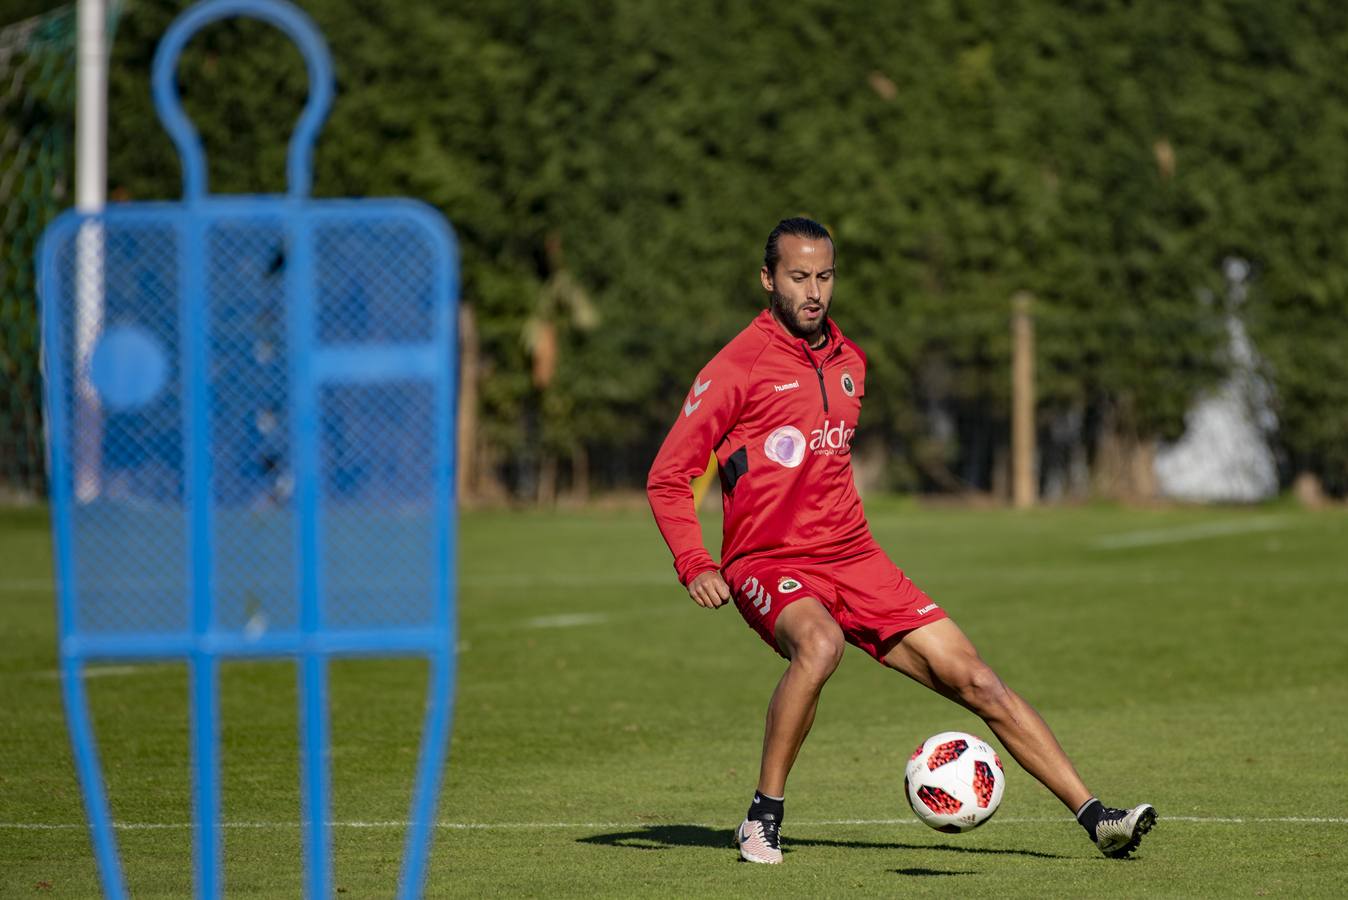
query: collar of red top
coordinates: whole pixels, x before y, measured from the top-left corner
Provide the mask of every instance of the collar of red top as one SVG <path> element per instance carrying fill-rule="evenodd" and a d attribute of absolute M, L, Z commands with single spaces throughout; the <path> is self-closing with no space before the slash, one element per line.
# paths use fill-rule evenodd
<path fill-rule="evenodd" d="M 817 349 L 812 349 L 805 340 L 790 335 L 776 320 L 769 309 L 764 309 L 754 321 L 757 326 L 769 332 L 775 339 L 798 352 L 802 352 L 812 365 L 817 365 L 816 360 L 822 362 L 840 351 L 845 339 L 835 322 L 830 318 L 825 323 L 828 335 L 827 343 Z"/>

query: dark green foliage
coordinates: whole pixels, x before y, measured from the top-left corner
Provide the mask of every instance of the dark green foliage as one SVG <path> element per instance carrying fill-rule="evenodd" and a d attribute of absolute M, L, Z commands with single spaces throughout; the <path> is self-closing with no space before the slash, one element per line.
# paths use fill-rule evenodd
<path fill-rule="evenodd" d="M 7 500 L 36 498 L 44 492 L 43 425 L 40 412 L 41 380 L 34 258 L 43 229 L 73 198 L 73 123 L 75 100 L 76 18 L 74 8 L 56 9 L 45 15 L 41 3 L 27 3 L 0 9 L 0 24 L 25 19 L 0 31 L 0 157 L 0 496 Z"/>
<path fill-rule="evenodd" d="M 892 486 L 987 486 L 1007 442 L 1010 295 L 1025 289 L 1037 295 L 1041 425 L 1076 416 L 1068 444 L 1089 448 L 1106 430 L 1148 438 L 1177 436 L 1193 396 L 1221 375 L 1220 305 L 1201 305 L 1201 293 L 1221 293 L 1220 262 L 1230 255 L 1251 261 L 1256 278 L 1245 314 L 1276 383 L 1288 469 L 1312 469 L 1339 492 L 1348 487 L 1347 267 L 1339 250 L 1348 231 L 1348 88 L 1348 13 L 1331 1 L 1276 6 L 1243 0 L 983 4 L 962 2 L 737 4 L 486 0 L 444 9 L 435 4 L 313 0 L 303 4 L 326 34 L 336 63 L 340 93 L 316 154 L 317 195 L 418 195 L 446 212 L 462 239 L 465 297 L 477 311 L 485 363 L 481 401 L 485 439 L 515 490 L 528 494 L 542 458 L 587 459 L 601 485 L 637 485 L 693 374 L 763 303 L 756 275 L 764 237 L 779 217 L 807 213 L 833 229 L 840 251 L 835 317 L 871 354 L 864 442 L 885 448 Z M 280 36 L 253 22 L 216 26 L 190 47 L 180 74 L 212 160 L 212 185 L 217 191 L 280 190 L 286 139 L 304 92 L 299 56 Z M 178 167 L 149 104 L 148 69 L 155 41 L 182 4 L 141 0 L 123 18 L 114 55 L 111 181 L 116 194 L 137 200 L 178 195 Z M 531 377 L 531 333 L 546 321 L 557 338 L 557 375 L 543 386 Z M 560 277 L 585 295 L 600 316 L 594 329 L 543 298 Z"/>

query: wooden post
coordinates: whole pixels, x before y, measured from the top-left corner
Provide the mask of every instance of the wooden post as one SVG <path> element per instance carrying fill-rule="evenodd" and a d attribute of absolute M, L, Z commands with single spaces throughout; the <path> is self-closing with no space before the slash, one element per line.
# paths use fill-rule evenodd
<path fill-rule="evenodd" d="M 473 308 L 470 304 L 461 303 L 459 307 L 459 377 L 456 490 L 460 503 L 471 504 L 480 482 L 476 475 L 478 440 L 478 375 L 480 363 L 479 340 Z"/>
<path fill-rule="evenodd" d="M 1034 325 L 1032 315 L 1032 296 L 1026 292 L 1018 292 L 1012 299 L 1012 490 L 1014 507 L 1020 509 L 1034 507 L 1037 498 L 1034 369 Z"/>

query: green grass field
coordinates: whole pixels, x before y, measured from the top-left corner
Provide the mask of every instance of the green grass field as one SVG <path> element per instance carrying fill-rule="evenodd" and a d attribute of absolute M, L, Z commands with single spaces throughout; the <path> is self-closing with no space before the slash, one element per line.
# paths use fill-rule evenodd
<path fill-rule="evenodd" d="M 1045 715 L 1095 791 L 1118 804 L 1152 801 L 1162 818 L 1133 861 L 1105 861 L 1050 795 L 1011 763 L 1006 798 L 996 820 L 974 833 L 947 837 L 915 823 L 901 796 L 903 762 L 918 740 L 941 729 L 987 730 L 970 715 L 850 650 L 831 683 L 789 786 L 783 867 L 739 865 L 729 840 L 754 788 L 763 711 L 782 664 L 730 609 L 698 610 L 675 583 L 665 548 L 645 510 L 470 514 L 461 521 L 461 651 L 454 734 L 427 889 L 427 896 L 1068 896 L 1345 896 L 1348 879 L 1348 511 L 1307 512 L 1289 507 L 1143 510 L 1088 508 L 1032 512 L 932 509 L 879 498 L 868 505 L 875 534 L 910 575 L 957 618 L 995 668 Z M 60 705 L 48 530 L 41 512 L 0 513 L 0 896 L 94 897 L 98 887 Z M 185 671 L 181 665 L 115 666 L 92 671 L 89 686 L 131 895 L 180 898 L 191 894 Z M 345 661 L 334 671 L 334 861 L 339 894 L 389 897 L 395 888 L 414 759 L 425 667 L 413 661 Z M 283 898 L 301 894 L 295 667 L 273 662 L 228 665 L 223 690 L 227 895 Z"/>

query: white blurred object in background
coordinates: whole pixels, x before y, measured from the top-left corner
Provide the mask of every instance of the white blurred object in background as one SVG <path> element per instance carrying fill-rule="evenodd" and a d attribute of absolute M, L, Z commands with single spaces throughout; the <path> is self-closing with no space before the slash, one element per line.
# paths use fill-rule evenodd
<path fill-rule="evenodd" d="M 1278 489 L 1278 470 L 1268 438 L 1277 430 L 1277 419 L 1271 407 L 1272 389 L 1259 372 L 1259 359 L 1238 312 L 1248 293 L 1249 265 L 1244 259 L 1227 258 L 1222 268 L 1228 284 L 1226 311 L 1230 373 L 1220 386 L 1200 398 L 1186 415 L 1186 431 L 1178 442 L 1159 446 L 1154 463 L 1159 493 L 1168 498 L 1205 502 L 1254 502 L 1274 496 Z"/>

